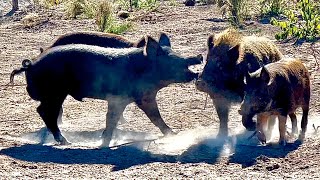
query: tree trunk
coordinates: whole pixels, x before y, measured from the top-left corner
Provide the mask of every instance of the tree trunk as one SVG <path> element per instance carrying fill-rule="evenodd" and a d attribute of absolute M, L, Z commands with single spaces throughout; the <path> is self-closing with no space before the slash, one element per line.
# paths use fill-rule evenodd
<path fill-rule="evenodd" d="M 12 9 L 13 11 L 17 11 L 18 9 L 18 0 L 12 0 Z"/>

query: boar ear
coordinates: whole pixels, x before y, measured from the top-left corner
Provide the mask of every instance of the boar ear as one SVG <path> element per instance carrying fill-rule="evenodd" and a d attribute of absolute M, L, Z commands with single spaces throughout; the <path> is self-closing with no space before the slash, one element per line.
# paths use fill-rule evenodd
<path fill-rule="evenodd" d="M 208 38 L 207 43 L 208 49 L 209 49 L 213 48 L 214 44 L 214 35 L 210 35 Z"/>
<path fill-rule="evenodd" d="M 144 36 L 143 38 L 142 38 L 135 43 L 135 47 L 140 48 L 145 46 L 146 44 L 146 40 Z"/>
<path fill-rule="evenodd" d="M 149 36 L 147 36 L 146 39 L 146 45 L 144 50 L 144 54 L 150 59 L 156 59 L 157 55 L 161 54 L 163 51 L 158 42 L 151 37 Z"/>
<path fill-rule="evenodd" d="M 267 69 L 263 66 L 261 70 L 260 76 L 263 81 L 269 85 L 270 83 L 270 75 Z"/>
<path fill-rule="evenodd" d="M 231 61 L 232 62 L 237 62 L 237 61 L 239 57 L 239 51 L 240 45 L 237 45 L 233 47 L 228 50 L 227 54 L 229 58 Z"/>
<path fill-rule="evenodd" d="M 166 46 L 171 47 L 170 39 L 165 33 L 161 33 L 159 38 L 159 42 L 160 46 Z"/>

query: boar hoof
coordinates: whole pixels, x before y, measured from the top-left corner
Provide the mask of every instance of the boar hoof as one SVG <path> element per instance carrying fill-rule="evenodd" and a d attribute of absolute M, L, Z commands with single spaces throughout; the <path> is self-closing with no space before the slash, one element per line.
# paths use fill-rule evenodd
<path fill-rule="evenodd" d="M 298 133 L 298 129 L 296 128 L 297 129 L 292 129 L 292 133 L 293 135 L 297 135 Z"/>
<path fill-rule="evenodd" d="M 167 130 L 163 133 L 165 136 L 169 136 L 176 135 L 178 134 L 174 132 L 170 129 L 168 130 Z"/>
<path fill-rule="evenodd" d="M 127 121 L 123 118 L 122 118 L 118 121 L 118 125 L 122 125 L 127 123 Z"/>
<path fill-rule="evenodd" d="M 223 131 L 219 131 L 218 135 L 217 133 L 217 138 L 224 138 L 228 137 L 228 132 Z"/>
<path fill-rule="evenodd" d="M 272 135 L 272 133 L 269 129 L 265 134 L 265 136 L 267 141 L 271 139 Z"/>
<path fill-rule="evenodd" d="M 305 134 L 301 132 L 298 138 L 300 141 L 303 141 L 305 137 Z"/>
<path fill-rule="evenodd" d="M 100 148 L 107 147 L 109 147 L 111 140 L 112 139 L 103 139 L 103 141 L 101 145 L 100 144 Z"/>
<path fill-rule="evenodd" d="M 259 141 L 263 144 L 266 144 L 266 137 L 264 133 L 260 131 L 257 131 L 257 137 Z"/>
<path fill-rule="evenodd" d="M 279 140 L 279 145 L 282 146 L 286 146 L 286 140 Z"/>
<path fill-rule="evenodd" d="M 68 140 L 61 136 L 60 140 L 57 142 L 61 145 L 70 145 L 71 144 Z"/>

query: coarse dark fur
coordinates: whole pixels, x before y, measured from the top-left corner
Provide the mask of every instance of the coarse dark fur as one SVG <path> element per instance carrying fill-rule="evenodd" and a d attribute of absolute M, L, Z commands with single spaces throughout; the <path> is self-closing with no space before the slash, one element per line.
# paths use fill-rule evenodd
<path fill-rule="evenodd" d="M 94 45 L 103 47 L 118 48 L 143 47 L 145 44 L 145 38 L 142 38 L 136 42 L 132 42 L 128 40 L 122 36 L 110 33 L 94 32 L 71 32 L 73 33 L 68 33 L 61 36 L 56 40 L 54 41 L 52 45 L 47 48 L 48 49 L 57 46 L 61 45 L 74 44 L 81 44 Z M 41 48 L 40 48 L 41 54 L 44 50 L 45 49 Z"/>
<path fill-rule="evenodd" d="M 212 99 L 220 121 L 219 135 L 227 136 L 228 132 L 228 116 L 231 103 L 239 103 L 242 101 L 244 94 L 244 85 L 243 80 L 244 76 L 247 71 L 252 72 L 260 68 L 262 65 L 277 61 L 281 59 L 282 55 L 274 43 L 273 43 L 268 39 L 263 37 L 249 36 L 243 36 L 237 31 L 233 29 L 228 29 L 218 34 L 209 36 L 208 41 L 208 46 L 206 64 L 196 84 L 198 90 L 208 93 Z M 243 125 L 249 130 L 255 130 L 255 123 Z"/>
<path fill-rule="evenodd" d="M 83 31 L 85 32 L 77 32 L 67 33 L 61 36 L 54 41 L 52 45 L 48 47 L 44 50 L 43 48 L 40 48 L 40 52 L 42 53 L 46 50 L 47 50 L 53 47 L 70 44 L 82 44 L 93 45 L 110 48 L 124 48 L 137 47 L 137 48 L 145 46 L 145 38 L 141 38 L 141 39 L 135 42 L 132 42 L 128 40 L 122 36 L 110 33 Z M 63 109 L 61 109 L 59 118 L 58 123 L 60 124 L 62 123 L 61 118 L 62 112 L 63 114 Z M 32 58 L 33 61 L 39 57 L 34 57 L 36 58 Z"/>
<path fill-rule="evenodd" d="M 69 143 L 62 135 L 57 125 L 57 118 L 63 102 L 67 95 L 70 95 L 77 100 L 81 101 L 85 97 L 90 98 L 108 100 L 108 107 L 106 128 L 103 134 L 104 140 L 104 145 L 108 146 L 114 130 L 126 106 L 131 102 L 135 102 L 139 108 L 143 110 L 152 122 L 160 129 L 163 134 L 170 134 L 174 132 L 168 127 L 161 117 L 156 101 L 156 94 L 162 88 L 167 86 L 172 83 L 185 83 L 197 78 L 198 74 L 190 71 L 188 66 L 202 63 L 202 56 L 185 58 L 178 55 L 171 50 L 169 36 L 162 34 L 158 43 L 151 37 L 146 37 L 146 46 L 143 48 L 129 48 L 119 49 L 79 44 L 67 45 L 59 46 L 51 48 L 42 53 L 34 63 L 28 62 L 19 70 L 13 70 L 11 77 L 12 81 L 15 74 L 25 71 L 27 83 L 27 90 L 31 98 L 41 102 L 37 110 L 47 127 L 52 133 L 56 141 L 62 144 Z"/>
<path fill-rule="evenodd" d="M 262 142 L 266 140 L 264 128 L 268 121 L 268 117 L 271 115 L 277 115 L 279 120 L 280 142 L 281 144 L 285 144 L 286 122 L 288 114 L 291 119 L 293 128 L 292 129 L 293 133 L 297 133 L 297 119 L 295 113 L 297 108 L 302 107 L 303 113 L 302 117 L 300 139 L 304 138 L 308 121 L 308 117 L 310 96 L 310 79 L 308 71 L 301 61 L 297 59 L 287 58 L 274 63 L 271 63 L 246 76 L 246 93 L 239 112 L 243 115 L 245 121 L 252 121 L 251 116 L 258 114 L 257 129 L 259 132 L 259 138 Z"/>

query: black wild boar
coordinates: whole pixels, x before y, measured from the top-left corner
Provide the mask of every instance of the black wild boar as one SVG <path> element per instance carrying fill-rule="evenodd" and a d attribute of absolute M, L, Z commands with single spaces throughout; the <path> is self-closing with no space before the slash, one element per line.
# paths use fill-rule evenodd
<path fill-rule="evenodd" d="M 69 142 L 62 136 L 57 124 L 57 118 L 63 102 L 67 95 L 70 95 L 77 100 L 81 101 L 85 97 L 90 98 L 108 100 L 108 108 L 106 124 L 106 128 L 103 133 L 104 141 L 103 145 L 108 145 L 111 139 L 114 129 L 126 106 L 131 102 L 135 102 L 139 108 L 143 110 L 154 125 L 158 127 L 163 134 L 170 134 L 174 132 L 167 126 L 160 115 L 156 100 L 156 94 L 162 88 L 167 86 L 172 83 L 185 83 L 197 78 L 198 74 L 189 70 L 188 67 L 202 62 L 202 56 L 185 58 L 178 55 L 171 50 L 169 37 L 162 33 L 158 44 L 152 37 L 146 37 L 146 44 L 144 48 L 129 48 L 119 49 L 79 44 L 67 45 L 54 47 L 47 50 L 33 63 L 27 60 L 23 62 L 24 67 L 13 71 L 11 75 L 12 82 L 14 75 L 25 71 L 27 86 L 27 90 L 31 98 L 41 102 L 37 110 L 47 127 L 52 133 L 56 141 L 62 144 L 66 144 Z"/>
<path fill-rule="evenodd" d="M 299 136 L 299 140 L 303 140 L 307 128 L 309 107 L 310 95 L 310 80 L 308 71 L 301 61 L 296 59 L 287 58 L 277 62 L 268 64 L 254 72 L 246 75 L 246 87 L 245 96 L 240 108 L 239 112 L 248 122 L 253 120 L 250 118 L 245 118 L 256 114 L 258 115 L 257 124 L 257 132 L 259 132 L 258 137 L 264 144 L 266 140 L 264 133 L 264 127 L 267 122 L 270 115 L 277 115 L 279 120 L 279 128 L 280 136 L 279 143 L 285 145 L 286 141 L 285 139 L 287 114 L 291 119 L 294 133 L 298 131 L 297 126 L 297 120 L 295 112 L 298 107 L 302 107 L 303 112 L 301 124 L 301 131 Z"/>
<path fill-rule="evenodd" d="M 280 60 L 282 55 L 274 43 L 273 43 L 268 39 L 263 37 L 249 36 L 242 36 L 240 33 L 233 29 L 228 29 L 218 34 L 209 36 L 208 41 L 208 46 L 206 64 L 202 73 L 196 83 L 197 89 L 201 91 L 206 92 L 211 96 L 220 121 L 219 135 L 224 136 L 228 135 L 228 116 L 231 103 L 239 103 L 242 101 L 244 94 L 244 84 L 243 79 L 247 71 L 252 72 L 260 68 L 262 64 L 266 64 Z M 256 126 L 253 122 L 250 124 L 242 124 L 249 130 L 254 130 Z"/>
<path fill-rule="evenodd" d="M 110 33 L 94 32 L 75 32 L 71 33 L 68 33 L 61 36 L 56 40 L 55 40 L 53 44 L 46 49 L 61 45 L 74 44 L 81 44 L 94 45 L 103 47 L 118 48 L 140 47 L 143 47 L 145 44 L 145 38 L 142 38 L 136 42 L 132 42 L 126 39 L 122 36 Z M 40 48 L 41 53 L 44 51 L 43 48 Z"/>
<path fill-rule="evenodd" d="M 145 45 L 145 38 L 142 38 L 136 42 L 132 42 L 126 39 L 122 36 L 110 33 L 94 32 L 74 32 L 70 33 L 67 33 L 61 36 L 53 42 L 53 44 L 46 49 L 49 49 L 53 47 L 61 45 L 74 44 L 81 44 L 94 45 L 103 47 L 118 48 L 142 47 Z M 58 123 L 60 124 L 62 123 L 61 116 L 63 112 L 62 108 L 58 119 Z M 39 49 L 41 53 L 45 50 L 42 48 Z M 124 119 L 123 117 L 122 120 Z"/>
<path fill-rule="evenodd" d="M 67 33 L 61 36 L 53 42 L 53 44 L 46 49 L 49 49 L 53 47 L 61 45 L 74 44 L 81 44 L 94 45 L 103 47 L 118 48 L 142 47 L 145 45 L 145 38 L 142 38 L 136 42 L 132 42 L 126 39 L 122 36 L 110 33 L 94 32 L 74 32 L 70 33 Z M 62 108 L 58 119 L 58 123 L 60 124 L 62 123 L 61 116 L 63 112 Z M 41 53 L 45 50 L 42 48 L 39 49 Z M 37 59 L 36 57 L 32 60 Z"/>

